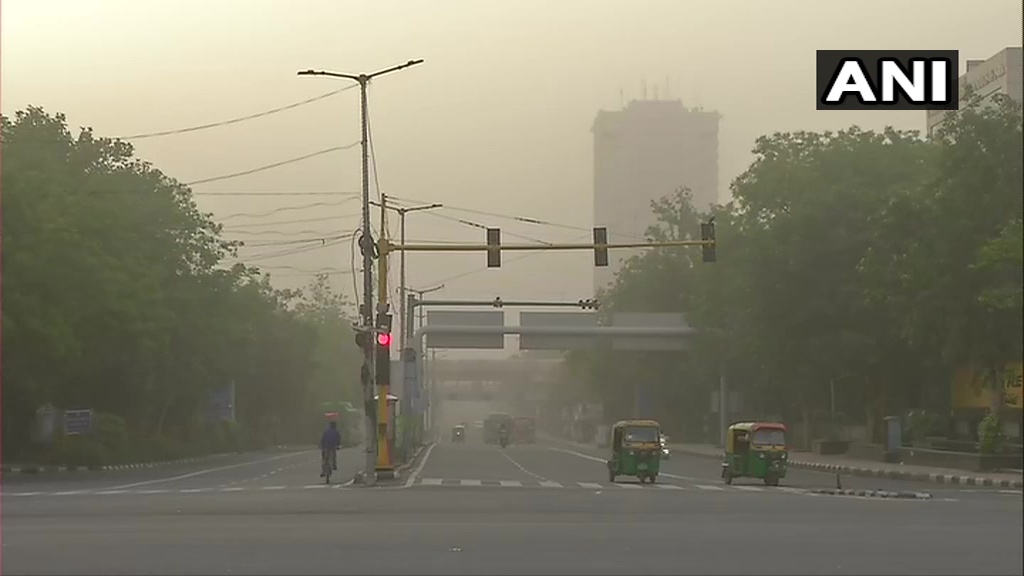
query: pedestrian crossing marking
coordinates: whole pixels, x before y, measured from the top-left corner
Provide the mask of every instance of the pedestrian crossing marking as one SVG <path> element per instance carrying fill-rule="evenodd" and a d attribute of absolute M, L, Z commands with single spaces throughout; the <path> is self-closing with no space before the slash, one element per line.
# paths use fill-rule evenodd
<path fill-rule="evenodd" d="M 462 485 L 471 486 L 481 486 L 482 484 L 483 483 L 479 480 L 464 480 Z"/>
<path fill-rule="evenodd" d="M 426 478 L 420 481 L 421 484 L 431 486 L 440 486 L 443 481 L 442 479 Z"/>
<path fill-rule="evenodd" d="M 732 488 L 736 490 L 756 492 L 760 492 L 764 490 L 763 488 L 754 486 L 733 486 Z"/>
<path fill-rule="evenodd" d="M 505 487 L 521 487 L 522 483 L 518 481 L 513 481 L 504 480 L 500 481 L 500 486 Z"/>
<path fill-rule="evenodd" d="M 622 483 L 624 484 L 614 484 L 617 486 L 626 489 L 638 489 L 643 488 L 638 484 Z"/>
<path fill-rule="evenodd" d="M 656 484 L 657 487 L 661 489 L 671 489 L 682 490 L 686 488 L 684 488 L 680 486 L 672 484 Z"/>
<path fill-rule="evenodd" d="M 725 489 L 723 487 L 717 486 L 697 484 L 696 487 L 703 490 L 717 491 L 721 491 Z"/>
<path fill-rule="evenodd" d="M 557 482 L 549 481 L 541 481 L 540 484 L 541 486 L 555 488 L 559 488 L 563 487 L 563 485 Z"/>
<path fill-rule="evenodd" d="M 595 489 L 600 489 L 604 487 L 601 484 L 597 483 L 585 482 L 581 482 L 579 483 L 578 483 L 581 487 Z"/>

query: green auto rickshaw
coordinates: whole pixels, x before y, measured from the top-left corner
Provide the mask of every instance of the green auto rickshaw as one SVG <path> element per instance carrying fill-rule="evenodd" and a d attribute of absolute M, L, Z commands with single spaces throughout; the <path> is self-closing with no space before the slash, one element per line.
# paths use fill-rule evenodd
<path fill-rule="evenodd" d="M 654 484 L 659 473 L 662 450 L 661 441 L 661 430 L 658 422 L 651 420 L 628 420 L 618 422 L 612 427 L 611 436 L 612 457 L 607 463 L 610 483 L 615 481 L 617 475 L 636 476 L 642 484 L 646 481 Z"/>
<path fill-rule="evenodd" d="M 727 429 L 725 455 L 722 465 L 722 477 L 726 484 L 731 484 L 734 478 L 747 477 L 761 479 L 769 486 L 778 486 L 780 479 L 786 476 L 788 457 L 785 434 L 786 425 L 776 422 L 747 422 L 734 424 Z"/>

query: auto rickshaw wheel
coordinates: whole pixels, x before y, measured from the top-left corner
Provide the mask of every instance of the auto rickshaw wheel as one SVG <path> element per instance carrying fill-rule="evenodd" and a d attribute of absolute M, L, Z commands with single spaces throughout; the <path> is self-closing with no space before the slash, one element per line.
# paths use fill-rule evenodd
<path fill-rule="evenodd" d="M 614 472 L 610 470 L 609 473 L 609 482 L 614 484 L 616 476 Z"/>
<path fill-rule="evenodd" d="M 779 485 L 779 479 L 777 475 L 772 473 L 767 474 L 764 479 L 765 484 L 769 486 L 776 487 Z"/>
<path fill-rule="evenodd" d="M 653 484 L 656 483 L 657 477 L 656 475 L 649 475 L 648 477 L 649 483 Z"/>
<path fill-rule="evenodd" d="M 724 469 L 723 472 L 723 477 L 725 484 L 730 485 L 732 484 L 733 477 L 729 469 Z"/>

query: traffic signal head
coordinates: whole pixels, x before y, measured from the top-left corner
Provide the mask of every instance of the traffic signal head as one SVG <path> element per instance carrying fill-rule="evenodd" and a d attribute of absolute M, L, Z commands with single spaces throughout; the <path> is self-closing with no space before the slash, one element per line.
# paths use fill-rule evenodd
<path fill-rule="evenodd" d="M 390 333 L 378 333 L 377 336 L 377 342 L 379 346 L 384 347 L 390 347 L 392 341 L 392 337 Z"/>
<path fill-rule="evenodd" d="M 486 233 L 487 244 L 488 248 L 487 253 L 487 264 L 488 268 L 499 267 L 501 266 L 500 235 L 500 228 L 487 228 Z"/>
<path fill-rule="evenodd" d="M 604 227 L 595 227 L 593 230 L 593 234 L 595 249 L 595 267 L 604 267 L 608 266 L 607 229 Z"/>
<path fill-rule="evenodd" d="M 712 242 L 711 245 L 702 245 L 702 258 L 703 262 L 708 263 L 716 262 L 717 258 L 716 251 L 715 225 L 713 221 L 700 224 L 701 232 L 701 240 L 704 242 Z"/>

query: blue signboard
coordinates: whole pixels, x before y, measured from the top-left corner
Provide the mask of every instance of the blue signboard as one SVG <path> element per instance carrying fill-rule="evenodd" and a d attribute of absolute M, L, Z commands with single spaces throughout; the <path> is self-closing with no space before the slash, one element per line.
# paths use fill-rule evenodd
<path fill-rule="evenodd" d="M 81 435 L 88 434 L 91 430 L 93 411 L 88 408 L 83 410 L 66 410 L 64 413 L 64 431 L 65 435 Z"/>

